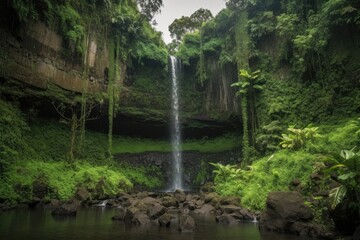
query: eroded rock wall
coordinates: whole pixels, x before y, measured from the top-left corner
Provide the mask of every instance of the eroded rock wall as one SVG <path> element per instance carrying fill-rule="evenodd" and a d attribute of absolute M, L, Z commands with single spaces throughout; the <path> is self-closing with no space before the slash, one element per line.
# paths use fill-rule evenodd
<path fill-rule="evenodd" d="M 85 45 L 85 52 L 81 55 L 76 53 L 72 50 L 64 47 L 63 38 L 54 30 L 48 27 L 43 22 L 35 22 L 22 25 L 14 31 L 10 29 L 6 28 L 7 22 L 2 22 L 0 30 L 0 77 L 3 78 L 19 81 L 41 89 L 47 89 L 49 84 L 54 84 L 66 90 L 79 93 L 87 89 L 87 92 L 93 92 L 106 91 L 107 75 L 107 70 L 109 65 L 108 54 L 108 49 L 106 39 L 99 38 L 98 33 L 94 30 L 90 30 Z"/>

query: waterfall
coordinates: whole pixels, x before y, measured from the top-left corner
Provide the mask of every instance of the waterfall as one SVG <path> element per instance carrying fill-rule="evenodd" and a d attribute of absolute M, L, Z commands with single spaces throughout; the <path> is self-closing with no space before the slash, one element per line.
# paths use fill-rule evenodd
<path fill-rule="evenodd" d="M 171 118 L 172 116 L 171 127 L 171 138 L 173 154 L 172 175 L 172 184 L 170 187 L 170 191 L 174 191 L 177 189 L 183 189 L 183 185 L 182 172 L 183 172 L 182 165 L 182 157 L 180 148 L 181 138 L 181 132 L 179 118 L 179 99 L 178 88 L 179 64 L 178 60 L 174 57 L 170 55 L 171 76 L 172 84 L 172 111 Z"/>

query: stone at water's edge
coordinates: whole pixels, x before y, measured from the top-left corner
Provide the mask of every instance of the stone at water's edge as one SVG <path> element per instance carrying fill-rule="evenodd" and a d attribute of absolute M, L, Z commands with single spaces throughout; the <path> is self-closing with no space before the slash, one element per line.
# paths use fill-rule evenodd
<path fill-rule="evenodd" d="M 226 197 L 222 197 L 220 203 L 222 205 L 239 205 L 240 203 L 240 198 L 236 197 L 228 197 L 224 196 Z"/>
<path fill-rule="evenodd" d="M 266 204 L 266 208 L 261 217 L 260 226 L 259 226 L 261 230 L 266 230 L 284 233 L 315 237 L 329 237 L 328 231 L 325 226 L 312 223 L 312 219 L 315 217 L 310 207 L 306 206 L 304 203 L 304 199 L 300 193 L 296 192 L 270 192 Z"/>
<path fill-rule="evenodd" d="M 187 215 L 181 215 L 179 219 L 179 231 L 182 232 L 194 232 L 196 229 L 196 225 L 195 221 L 191 216 Z"/>
<path fill-rule="evenodd" d="M 216 221 L 222 223 L 231 225 L 234 224 L 238 224 L 238 221 L 232 216 L 228 214 L 224 214 L 216 217 Z"/>
<path fill-rule="evenodd" d="M 136 213 L 131 222 L 134 224 L 139 225 L 146 225 L 150 222 L 150 218 L 145 214 L 141 212 L 137 212 L 139 213 Z"/>
<path fill-rule="evenodd" d="M 158 222 L 160 226 L 169 227 L 170 227 L 172 219 L 173 219 L 177 218 L 172 214 L 166 213 L 164 214 L 158 218 Z"/>
<path fill-rule="evenodd" d="M 119 221 L 125 221 L 125 218 L 127 209 L 123 208 L 121 208 L 117 210 L 115 214 L 112 218 L 112 220 Z"/>
<path fill-rule="evenodd" d="M 72 204 L 64 204 L 54 209 L 51 213 L 52 215 L 57 216 L 75 216 L 77 213 L 77 209 L 76 205 Z"/>
<path fill-rule="evenodd" d="M 158 218 L 164 214 L 165 214 L 166 210 L 166 208 L 164 206 L 160 205 L 155 205 L 151 207 L 147 210 L 148 217 L 149 215 L 150 220 L 154 220 Z"/>
<path fill-rule="evenodd" d="M 304 204 L 304 200 L 300 193 L 296 192 L 271 192 L 268 196 L 266 204 L 266 209 L 263 215 L 261 223 L 264 223 L 269 230 L 276 230 L 285 229 L 288 225 L 297 221 L 310 221 L 313 217 L 312 209 Z"/>

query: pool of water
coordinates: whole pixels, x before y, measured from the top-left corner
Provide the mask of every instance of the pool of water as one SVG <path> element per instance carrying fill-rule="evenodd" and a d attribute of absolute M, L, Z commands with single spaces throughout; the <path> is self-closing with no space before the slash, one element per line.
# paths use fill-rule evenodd
<path fill-rule="evenodd" d="M 57 218 L 52 216 L 50 210 L 36 209 L 38 210 L 16 210 L 0 213 L 0 240 L 22 239 L 41 239 L 39 240 L 52 239 L 72 239 L 76 240 L 80 239 L 101 240 L 105 239 L 138 240 L 193 240 L 197 239 L 212 240 L 257 240 L 261 239 L 268 240 L 297 240 L 306 239 L 301 237 L 269 233 L 259 232 L 257 223 L 241 223 L 237 225 L 225 225 L 216 223 L 214 215 L 193 215 L 197 224 L 197 231 L 192 233 L 180 233 L 175 226 L 168 228 L 162 228 L 155 224 L 151 224 L 147 226 L 134 226 L 125 224 L 121 222 L 112 221 L 111 218 L 115 213 L 115 209 L 97 207 L 97 208 L 80 209 L 76 217 Z"/>

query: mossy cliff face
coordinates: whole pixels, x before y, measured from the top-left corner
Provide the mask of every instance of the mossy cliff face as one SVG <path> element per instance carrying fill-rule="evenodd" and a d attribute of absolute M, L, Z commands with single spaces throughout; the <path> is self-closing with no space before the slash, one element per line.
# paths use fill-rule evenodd
<path fill-rule="evenodd" d="M 97 37 L 96 29 L 90 30 L 88 40 L 86 46 L 87 56 L 83 57 L 73 53 L 66 53 L 67 49 L 63 47 L 63 38 L 54 30 L 48 27 L 43 22 L 35 22 L 21 25 L 13 31 L 5 26 L 10 22 L 4 22 L 0 31 L 1 36 L 0 55 L 1 53 L 0 63 L 0 76 L 5 79 L 19 81 L 42 90 L 47 89 L 49 84 L 53 84 L 65 90 L 80 93 L 84 90 L 84 82 L 89 81 L 88 87 L 87 91 L 93 93 L 105 90 L 106 76 L 106 69 L 109 63 L 108 58 L 108 51 L 106 41 Z M 85 68 L 90 69 L 88 74 L 85 78 L 84 73 Z"/>
<path fill-rule="evenodd" d="M 167 122 L 168 118 L 167 113 L 170 108 L 169 96 L 170 92 L 166 70 L 166 58 L 167 54 L 163 43 L 159 40 L 158 46 L 150 43 L 152 51 L 165 56 L 160 60 L 147 56 L 136 46 L 137 42 L 142 46 L 142 41 L 153 41 L 159 37 L 147 22 L 142 22 L 142 35 L 148 35 L 153 39 L 149 40 L 147 36 L 142 36 L 133 41 L 134 46 L 128 46 L 132 36 L 125 32 L 116 33 L 111 22 L 103 26 L 97 17 L 101 16 L 102 12 L 96 12 L 90 22 L 82 23 L 85 28 L 80 50 L 78 44 L 71 42 L 62 32 L 62 23 L 55 21 L 49 23 L 49 18 L 24 21 L 20 21 L 18 14 L 10 3 L 2 2 L 1 6 L 0 31 L 0 80 L 2 84 L 0 91 L 5 97 L 19 101 L 27 106 L 38 105 L 41 112 L 47 115 L 57 116 L 54 109 L 49 103 L 56 101 L 78 106 L 84 101 L 84 97 L 94 99 L 97 105 L 93 112 L 99 120 L 107 119 L 108 111 L 107 101 L 113 96 L 115 112 L 113 117 L 122 116 L 140 121 Z M 135 7 L 128 5 L 128 11 L 122 15 L 130 14 L 139 15 Z M 73 3 L 74 11 L 84 11 L 81 7 L 77 8 Z M 108 90 L 110 85 L 114 88 L 110 95 Z M 81 17 L 85 20 L 89 17 L 85 15 Z"/>

